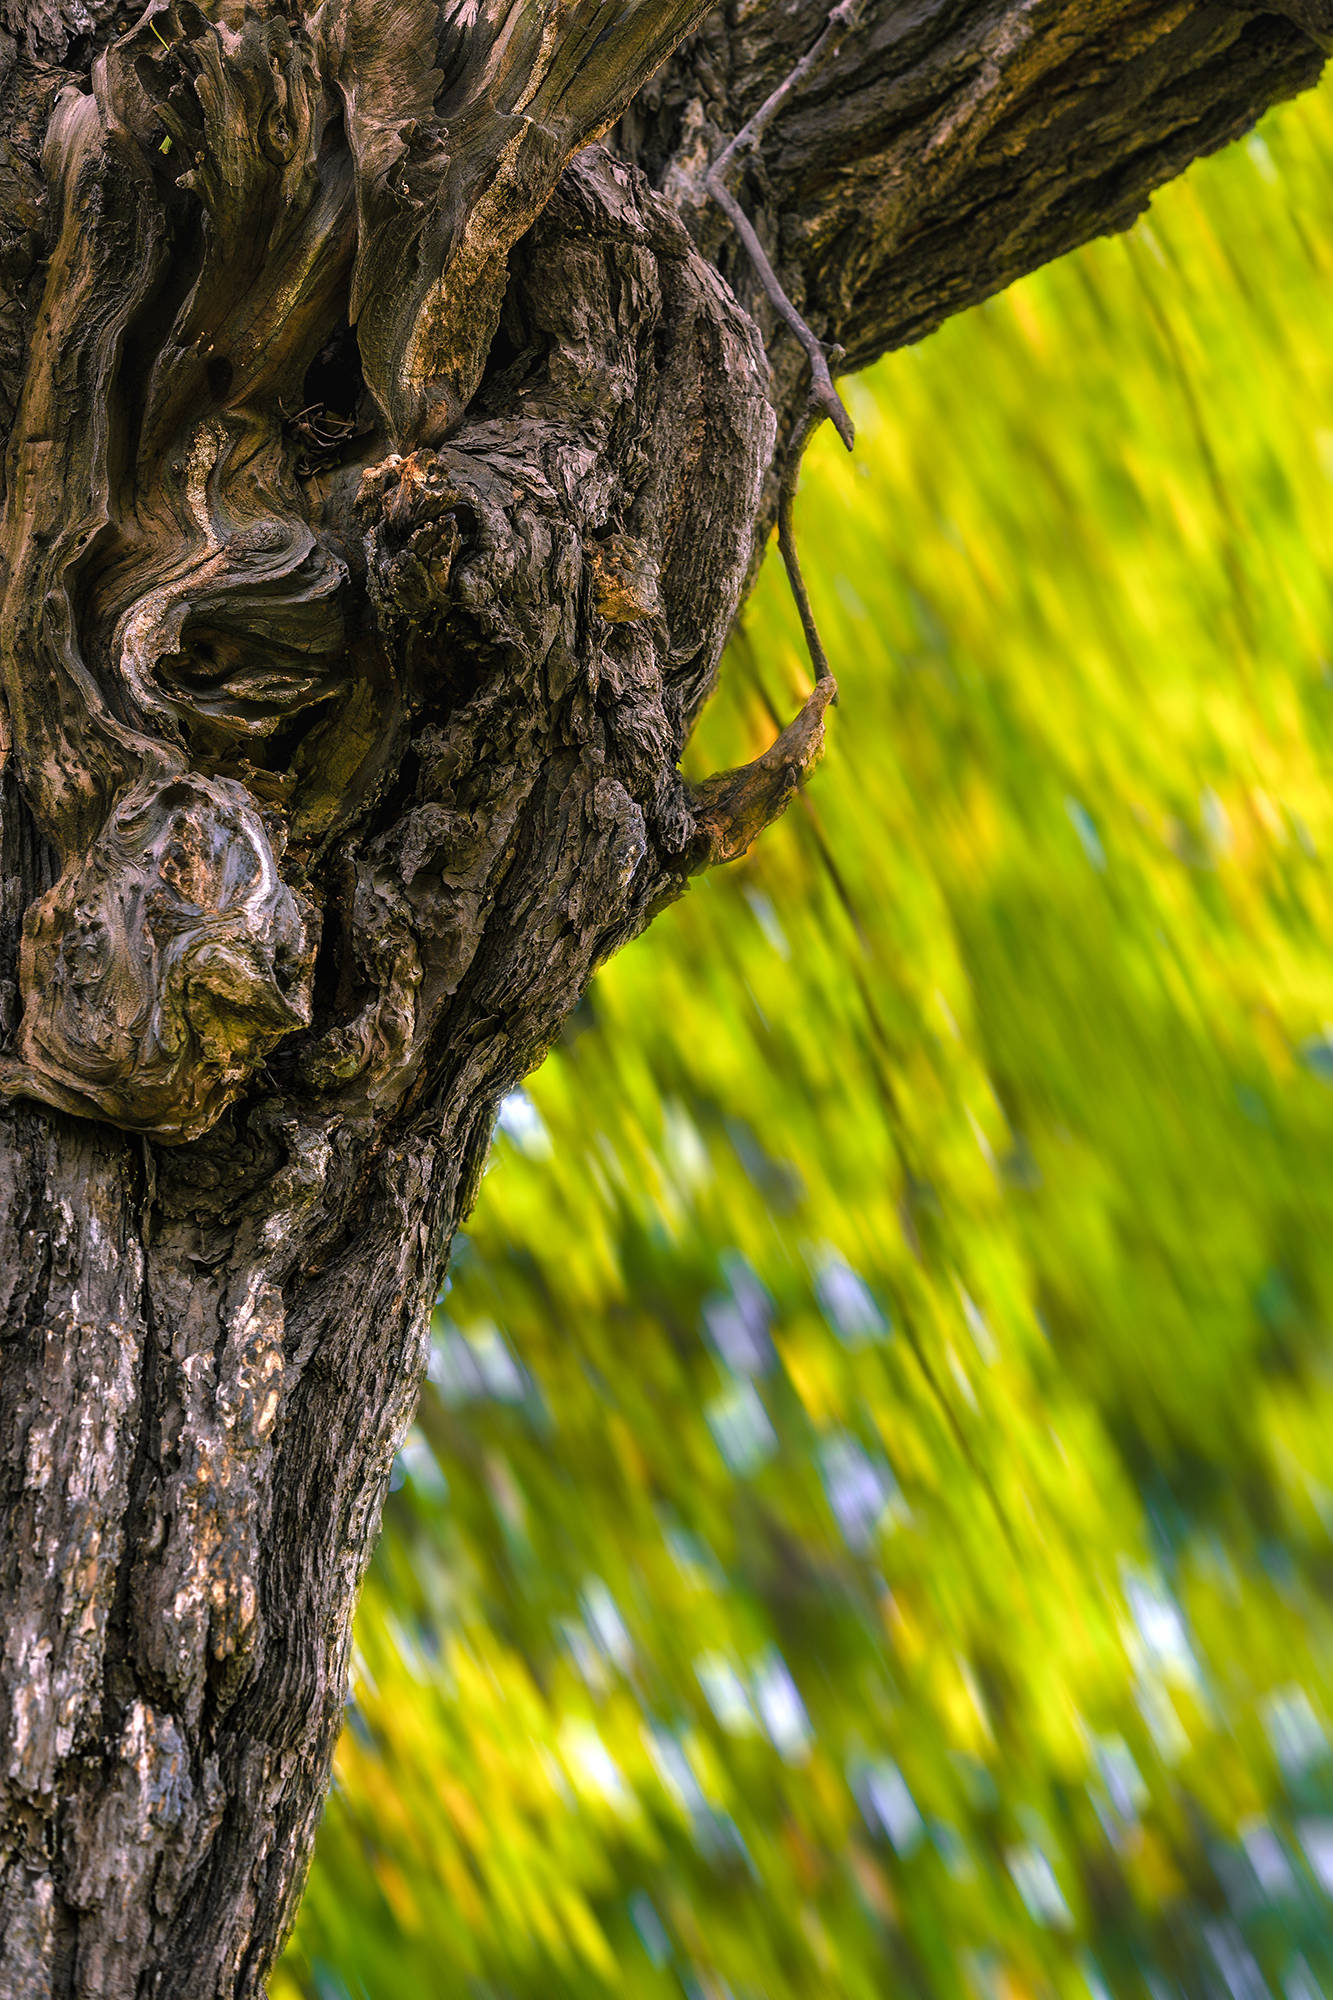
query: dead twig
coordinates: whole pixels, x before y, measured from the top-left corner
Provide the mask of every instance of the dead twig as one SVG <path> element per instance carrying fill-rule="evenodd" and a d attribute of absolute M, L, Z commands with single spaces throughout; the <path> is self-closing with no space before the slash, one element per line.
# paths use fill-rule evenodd
<path fill-rule="evenodd" d="M 817 683 L 834 679 L 814 616 L 798 555 L 794 525 L 794 503 L 804 451 L 810 437 L 824 417 L 824 409 L 812 400 L 802 417 L 789 445 L 779 492 L 778 525 L 779 547 L 802 625 Z M 837 701 L 836 685 L 831 700 Z"/>
<path fill-rule="evenodd" d="M 810 372 L 807 406 L 790 441 L 780 487 L 778 518 L 779 545 L 804 632 L 817 685 L 833 680 L 799 561 L 793 521 L 794 502 L 804 450 L 817 425 L 827 416 L 849 452 L 854 447 L 854 425 L 834 383 L 829 363 L 842 359 L 842 348 L 826 350 L 788 297 L 753 227 L 725 180 L 735 160 L 756 148 L 776 113 L 837 53 L 847 33 L 859 23 L 866 0 L 838 0 L 814 44 L 762 104 L 712 164 L 705 179 L 706 189 L 735 229 L 775 311 L 799 341 L 809 360 Z M 827 699 L 837 700 L 836 683 Z"/>
<path fill-rule="evenodd" d="M 841 0 L 831 10 L 825 28 L 807 53 L 762 104 L 712 164 L 705 179 L 706 189 L 735 229 L 774 309 L 804 348 L 811 367 L 810 401 L 831 420 L 849 452 L 854 444 L 854 426 L 834 384 L 823 347 L 787 295 L 748 217 L 727 185 L 727 175 L 735 160 L 756 148 L 768 126 L 786 102 L 812 79 L 825 62 L 834 58 L 848 32 L 859 23 L 866 0 Z"/>

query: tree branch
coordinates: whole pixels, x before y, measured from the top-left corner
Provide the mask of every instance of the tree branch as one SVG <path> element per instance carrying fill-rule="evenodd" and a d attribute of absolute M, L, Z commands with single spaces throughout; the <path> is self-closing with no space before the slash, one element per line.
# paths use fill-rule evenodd
<path fill-rule="evenodd" d="M 640 95 L 618 130 L 617 143 L 663 189 L 761 324 L 772 355 L 782 428 L 789 433 L 803 408 L 801 352 L 776 335 L 782 319 L 710 210 L 707 167 L 753 117 L 764 114 L 763 155 L 749 154 L 747 209 L 782 290 L 818 341 L 843 345 L 848 369 L 861 368 L 1091 236 L 1131 224 L 1158 187 L 1198 156 L 1240 135 L 1268 106 L 1316 81 L 1332 21 L 1325 0 L 1004 0 L 904 7 L 870 0 L 858 28 L 803 89 L 781 90 L 828 23 L 827 0 L 791 0 L 787 5 L 750 11 L 736 26 L 718 9 Z"/>

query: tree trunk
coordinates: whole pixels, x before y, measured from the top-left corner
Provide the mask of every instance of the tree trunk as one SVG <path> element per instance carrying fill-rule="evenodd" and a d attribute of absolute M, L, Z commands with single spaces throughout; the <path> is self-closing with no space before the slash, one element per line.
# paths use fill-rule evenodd
<path fill-rule="evenodd" d="M 0 60 L 9 139 L 0 161 L 0 390 L 8 423 L 0 660 L 8 719 L 0 808 L 0 1451 L 9 1502 L 0 1536 L 0 1991 L 10 2000 L 258 1995 L 299 1895 L 342 1709 L 351 1611 L 423 1367 L 428 1312 L 480 1174 L 497 1100 L 540 1058 L 594 971 L 700 868 L 744 849 L 819 754 L 827 682 L 767 758 L 691 791 L 676 766 L 777 505 L 774 469 L 804 407 L 805 362 L 703 187 L 709 163 L 821 35 L 825 5 L 585 0 L 155 2 L 133 26 L 102 0 L 4 0 Z M 1099 229 L 1126 224 L 1161 180 L 1318 74 L 1333 5 L 1239 0 L 877 0 L 838 9 L 845 34 L 774 119 L 733 185 L 800 313 L 858 366 Z"/>

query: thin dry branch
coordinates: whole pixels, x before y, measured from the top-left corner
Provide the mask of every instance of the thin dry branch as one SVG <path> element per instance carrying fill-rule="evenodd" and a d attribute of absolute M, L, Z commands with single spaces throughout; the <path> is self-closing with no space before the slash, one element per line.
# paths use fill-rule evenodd
<path fill-rule="evenodd" d="M 811 368 L 810 399 L 830 419 L 849 452 L 854 444 L 854 425 L 835 387 L 822 344 L 797 310 L 780 281 L 748 217 L 728 187 L 726 177 L 736 159 L 755 150 L 770 123 L 784 105 L 814 78 L 824 64 L 836 57 L 849 31 L 857 26 L 865 10 L 865 0 L 838 0 L 819 38 L 735 136 L 708 170 L 705 183 L 708 192 L 729 220 L 745 248 L 772 306 L 806 351 Z"/>

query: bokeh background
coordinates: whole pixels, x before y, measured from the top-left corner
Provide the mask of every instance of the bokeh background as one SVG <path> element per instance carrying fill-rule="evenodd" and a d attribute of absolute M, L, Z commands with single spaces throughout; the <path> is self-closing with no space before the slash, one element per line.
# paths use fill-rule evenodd
<path fill-rule="evenodd" d="M 1164 193 L 1132 235 L 1093 245 L 851 384 L 861 440 L 851 462 L 828 435 L 812 453 L 798 511 L 812 587 L 843 692 L 826 761 L 805 796 L 744 863 L 707 879 L 599 977 L 561 1046 L 504 1109 L 482 1194 L 435 1321 L 431 1372 L 359 1616 L 353 1694 L 309 1891 L 273 2000 L 879 2000 L 879 1996 L 1281 1996 L 1333 1994 L 1333 533 L 1333 93 L 1326 88 Z M 696 773 L 754 755 L 801 699 L 806 671 L 783 578 L 769 563 L 691 757 Z"/>

